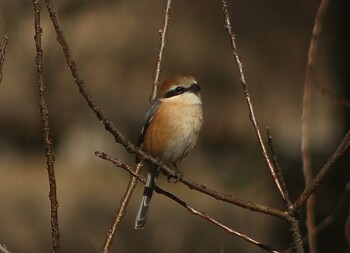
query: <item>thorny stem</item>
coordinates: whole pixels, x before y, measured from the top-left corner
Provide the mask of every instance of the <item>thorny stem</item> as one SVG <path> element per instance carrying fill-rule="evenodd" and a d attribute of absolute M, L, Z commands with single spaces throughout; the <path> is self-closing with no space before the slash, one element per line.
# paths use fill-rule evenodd
<path fill-rule="evenodd" d="M 49 113 L 46 96 L 46 87 L 44 77 L 43 54 L 42 46 L 41 41 L 41 36 L 42 30 L 40 24 L 40 16 L 41 8 L 39 3 L 37 0 L 33 0 L 34 10 L 34 21 L 35 37 L 34 35 L 36 50 L 36 59 L 38 79 L 39 97 L 39 104 L 42 122 L 44 144 L 45 146 L 46 152 L 45 152 L 48 176 L 49 180 L 49 196 L 51 203 L 51 223 L 52 231 L 53 249 L 55 253 L 61 252 L 60 239 L 60 235 L 58 223 L 58 205 L 56 189 L 56 183 L 54 167 L 54 157 L 52 147 L 52 141 L 50 132 L 49 119 L 48 113 Z"/>

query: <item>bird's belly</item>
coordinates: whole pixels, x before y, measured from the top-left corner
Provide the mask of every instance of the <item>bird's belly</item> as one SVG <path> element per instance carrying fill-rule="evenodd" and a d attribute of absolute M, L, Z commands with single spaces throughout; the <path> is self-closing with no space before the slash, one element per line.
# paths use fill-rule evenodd
<path fill-rule="evenodd" d="M 202 126 L 202 111 L 200 106 L 190 106 L 187 108 L 181 110 L 181 114 L 177 111 L 166 112 L 162 115 L 168 115 L 165 117 L 156 117 L 151 121 L 156 126 L 162 126 L 161 128 L 155 127 L 150 127 L 147 132 L 146 135 L 148 145 L 144 147 L 146 152 L 148 152 L 153 156 L 158 158 L 167 164 L 171 164 L 181 162 L 193 148 L 196 142 Z"/>

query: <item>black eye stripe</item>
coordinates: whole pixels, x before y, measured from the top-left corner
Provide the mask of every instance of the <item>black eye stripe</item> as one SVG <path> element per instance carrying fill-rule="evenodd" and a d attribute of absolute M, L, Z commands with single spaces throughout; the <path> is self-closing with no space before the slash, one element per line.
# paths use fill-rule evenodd
<path fill-rule="evenodd" d="M 179 86 L 174 89 L 169 91 L 165 93 L 164 97 L 167 98 L 179 95 L 189 91 L 192 92 L 198 92 L 200 90 L 200 86 L 198 84 L 194 83 L 188 88 L 182 87 L 184 86 Z"/>

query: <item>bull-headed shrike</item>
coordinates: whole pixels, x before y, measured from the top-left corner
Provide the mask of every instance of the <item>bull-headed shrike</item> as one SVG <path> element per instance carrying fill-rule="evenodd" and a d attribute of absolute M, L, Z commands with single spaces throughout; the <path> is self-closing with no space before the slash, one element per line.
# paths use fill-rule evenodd
<path fill-rule="evenodd" d="M 138 144 L 141 149 L 152 156 L 161 160 L 164 164 L 177 170 L 177 165 L 188 155 L 195 145 L 201 129 L 203 120 L 201 96 L 199 95 L 200 87 L 194 77 L 185 75 L 178 75 L 163 82 L 160 87 L 156 98 L 150 105 L 146 113 Z M 143 229 L 145 225 L 149 206 L 155 184 L 156 179 L 159 173 L 159 167 L 152 165 L 149 169 L 140 207 L 138 211 L 135 223 L 135 229 Z"/>

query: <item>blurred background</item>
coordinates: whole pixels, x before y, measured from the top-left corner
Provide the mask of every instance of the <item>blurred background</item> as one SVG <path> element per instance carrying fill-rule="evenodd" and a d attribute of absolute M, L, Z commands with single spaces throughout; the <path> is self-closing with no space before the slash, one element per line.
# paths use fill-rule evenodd
<path fill-rule="evenodd" d="M 220 1 L 174 1 L 172 6 L 168 40 L 161 76 L 162 80 L 176 74 L 190 74 L 196 77 L 201 86 L 205 119 L 203 130 L 194 152 L 180 166 L 185 176 L 224 193 L 277 208 L 284 207 L 262 158 L 248 115 L 248 111 L 231 52 L 229 38 L 225 29 Z M 9 39 L 0 87 L 0 243 L 5 245 L 13 252 L 52 252 L 47 178 L 41 132 L 35 59 L 33 8 L 30 0 L 0 0 L 0 37 L 7 35 Z M 99 252 L 130 178 L 127 173 L 94 156 L 96 149 L 133 165 L 134 157 L 117 144 L 96 118 L 79 93 L 65 61 L 46 11 L 43 5 L 42 20 L 46 83 L 56 161 L 55 165 L 59 206 L 59 221 L 63 252 Z M 118 1 L 62 0 L 55 3 L 62 28 L 81 76 L 95 101 L 128 139 L 136 143 L 148 103 L 159 45 L 158 31 L 162 26 L 166 1 Z M 304 187 L 302 172 L 300 144 L 301 108 L 307 54 L 315 16 L 320 1 L 275 1 L 239 0 L 229 2 L 230 15 L 257 117 L 265 139 L 265 127 L 270 128 L 277 153 L 292 200 L 296 199 Z M 155 194 L 145 231 L 134 231 L 133 226 L 143 187 L 139 183 L 114 241 L 111 252 L 264 252 L 189 214 L 185 209 L 163 197 Z M 168 184 L 163 176 L 158 182 L 161 186 L 179 196 L 185 201 L 231 227 L 279 250 L 287 248 L 290 241 L 288 224 L 276 218 L 246 210 L 220 202 L 190 190 L 181 184 Z M 346 33 L 349 22 L 344 1 L 331 1 L 325 17 L 317 57 L 316 72 L 318 84 L 345 98 L 350 98 L 348 69 L 349 43 Z M 313 172 L 317 172 L 337 146 L 350 126 L 348 109 L 333 101 L 313 87 L 310 127 L 310 140 Z M 316 193 L 316 224 L 320 223 L 334 208 L 350 179 L 350 157 L 348 152 L 336 165 Z M 345 236 L 345 221 L 350 209 L 348 205 L 341 209 L 334 222 L 318 235 L 319 252 L 350 252 Z M 304 210 L 301 214 L 301 230 L 305 235 Z"/>

